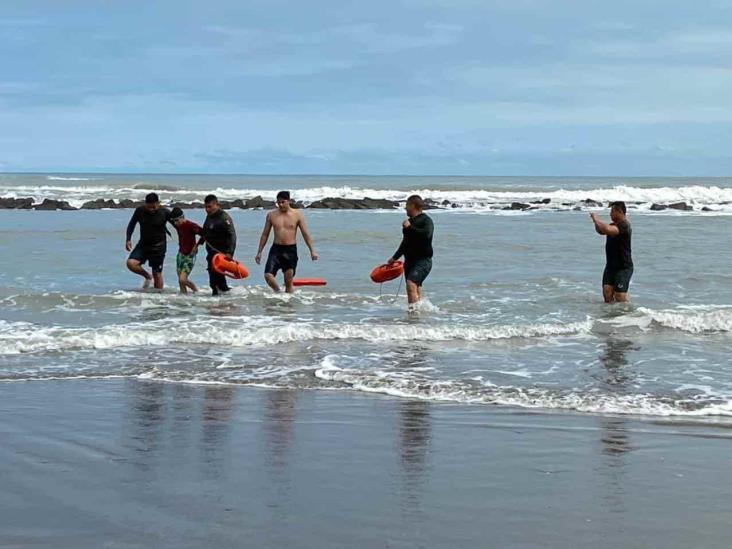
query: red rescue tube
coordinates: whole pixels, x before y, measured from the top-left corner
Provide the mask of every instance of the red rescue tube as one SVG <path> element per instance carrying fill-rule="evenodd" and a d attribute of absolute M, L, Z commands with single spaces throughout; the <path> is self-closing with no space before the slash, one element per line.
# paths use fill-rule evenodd
<path fill-rule="evenodd" d="M 225 255 L 221 253 L 216 253 L 212 259 L 212 267 L 217 273 L 222 274 L 235 279 L 241 279 L 249 277 L 249 272 L 243 264 L 233 259 L 227 259 Z"/>
<path fill-rule="evenodd" d="M 293 281 L 293 286 L 325 286 L 328 282 L 324 279 L 320 278 L 294 278 Z"/>
<path fill-rule="evenodd" d="M 376 283 L 381 283 L 395 279 L 401 276 L 404 271 L 404 263 L 401 261 L 396 261 L 391 264 L 386 264 L 380 265 L 373 269 L 370 275 L 372 281 Z"/>

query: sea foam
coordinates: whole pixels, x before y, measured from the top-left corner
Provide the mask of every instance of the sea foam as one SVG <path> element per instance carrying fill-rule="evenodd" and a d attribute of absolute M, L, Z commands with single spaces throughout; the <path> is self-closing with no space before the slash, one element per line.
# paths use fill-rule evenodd
<path fill-rule="evenodd" d="M 657 395 L 646 393 L 622 394 L 605 393 L 579 388 L 558 389 L 536 386 L 530 387 L 498 386 L 486 381 L 429 379 L 400 372 L 340 368 L 337 364 L 337 356 L 326 356 L 314 375 L 321 380 L 353 391 L 383 394 L 397 397 L 467 404 L 496 405 L 538 409 L 569 410 L 588 413 L 617 415 L 680 416 L 732 416 L 732 397 L 721 395 L 714 397 L 702 394 L 697 398 L 690 398 L 679 395 Z"/>
<path fill-rule="evenodd" d="M 121 347 L 138 347 L 194 344 L 238 347 L 274 345 L 288 343 L 324 340 L 359 340 L 373 343 L 411 341 L 486 341 L 511 338 L 532 338 L 575 334 L 589 331 L 593 325 L 591 321 L 560 324 L 541 323 L 520 325 L 443 325 L 336 323 L 322 322 L 276 323 L 266 317 L 232 318 L 227 316 L 227 321 L 212 319 L 191 320 L 172 328 L 169 321 L 105 325 L 98 328 L 70 328 L 54 326 L 43 326 L 26 322 L 10 322 L 0 320 L 0 354 L 81 349 L 107 349 Z"/>

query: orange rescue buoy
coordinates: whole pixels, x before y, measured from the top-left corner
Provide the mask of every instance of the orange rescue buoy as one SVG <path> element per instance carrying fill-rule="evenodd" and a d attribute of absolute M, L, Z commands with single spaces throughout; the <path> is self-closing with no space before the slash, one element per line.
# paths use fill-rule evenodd
<path fill-rule="evenodd" d="M 370 275 L 372 281 L 376 283 L 381 283 L 395 279 L 401 276 L 404 271 L 404 263 L 401 261 L 396 261 L 391 264 L 382 264 L 373 269 Z"/>
<path fill-rule="evenodd" d="M 325 286 L 328 282 L 324 279 L 320 278 L 297 278 L 292 280 L 293 286 Z"/>
<path fill-rule="evenodd" d="M 217 273 L 222 274 L 235 279 L 241 279 L 249 277 L 249 272 L 243 264 L 233 259 L 227 259 L 223 253 L 217 253 L 212 259 L 212 267 Z"/>

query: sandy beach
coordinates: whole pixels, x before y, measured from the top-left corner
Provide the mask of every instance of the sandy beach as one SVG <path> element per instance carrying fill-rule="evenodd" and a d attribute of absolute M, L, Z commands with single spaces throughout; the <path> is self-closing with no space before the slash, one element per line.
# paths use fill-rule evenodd
<path fill-rule="evenodd" d="M 227 385 L 190 385 L 132 380 L 3 382 L 0 386 L 0 468 L 4 476 L 0 493 L 0 546 L 5 547 L 524 547 L 728 547 L 731 530 L 728 503 L 732 490 L 726 479 L 731 432 L 728 427 L 574 414 L 534 412 L 486 406 L 453 405 L 340 392 L 245 388 Z"/>

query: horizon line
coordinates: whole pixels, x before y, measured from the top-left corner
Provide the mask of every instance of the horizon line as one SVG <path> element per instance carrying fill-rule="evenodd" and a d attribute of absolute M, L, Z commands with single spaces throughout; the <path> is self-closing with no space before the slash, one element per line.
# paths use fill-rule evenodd
<path fill-rule="evenodd" d="M 0 171 L 0 175 L 90 175 L 109 176 L 122 175 L 155 176 L 230 176 L 253 177 L 403 177 L 408 178 L 431 177 L 478 178 L 544 178 L 548 179 L 567 178 L 596 178 L 615 179 L 619 178 L 638 179 L 658 178 L 675 179 L 701 178 L 706 179 L 717 179 L 732 178 L 732 175 L 665 175 L 661 174 L 647 175 L 584 175 L 580 174 L 546 175 L 532 175 L 526 174 L 520 175 L 498 174 L 408 174 L 401 173 L 385 174 L 350 173 L 249 173 L 227 172 L 138 172 L 132 171 L 128 172 L 116 171 L 63 171 Z"/>

